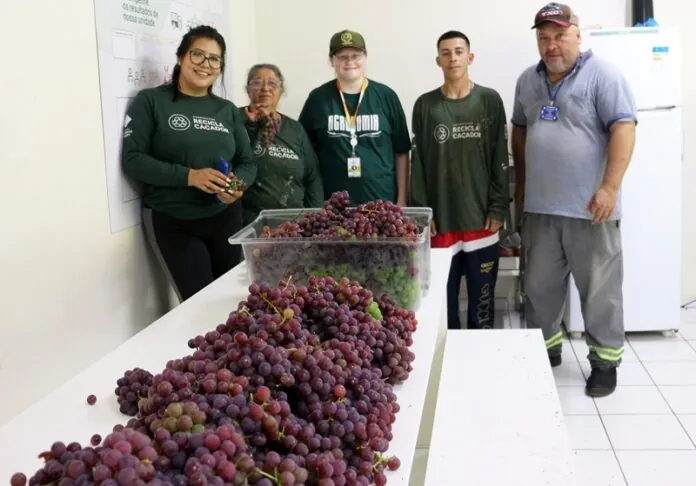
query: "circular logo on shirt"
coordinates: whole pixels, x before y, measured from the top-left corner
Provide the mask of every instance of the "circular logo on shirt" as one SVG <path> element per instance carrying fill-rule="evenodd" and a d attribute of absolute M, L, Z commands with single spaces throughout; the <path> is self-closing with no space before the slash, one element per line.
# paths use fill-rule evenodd
<path fill-rule="evenodd" d="M 442 124 L 438 124 L 434 130 L 434 136 L 435 140 L 439 143 L 444 143 L 449 139 L 450 135 L 450 131 L 448 127 Z"/>
<path fill-rule="evenodd" d="M 262 146 L 260 142 L 256 142 L 255 147 L 254 145 L 253 155 L 256 157 L 260 157 L 264 155 L 266 151 L 265 147 Z"/>
<path fill-rule="evenodd" d="M 168 122 L 170 128 L 176 131 L 182 131 L 186 130 L 191 126 L 191 122 L 185 115 L 179 114 L 174 114 L 169 117 Z"/>

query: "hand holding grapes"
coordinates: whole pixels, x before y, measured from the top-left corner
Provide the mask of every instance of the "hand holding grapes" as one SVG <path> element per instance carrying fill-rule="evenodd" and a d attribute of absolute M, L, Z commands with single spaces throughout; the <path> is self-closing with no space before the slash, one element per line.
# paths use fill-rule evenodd
<path fill-rule="evenodd" d="M 258 140 L 262 147 L 267 147 L 272 144 L 276 136 L 280 129 L 281 117 L 277 112 L 271 110 L 269 106 L 265 104 L 257 103 L 244 108 L 246 118 L 253 124 L 257 126 L 259 131 Z"/>
<path fill-rule="evenodd" d="M 228 175 L 228 180 L 230 181 L 223 190 L 217 196 L 220 202 L 228 205 L 233 203 L 238 200 L 242 196 L 245 189 L 244 182 L 240 179 L 231 171 Z"/>
<path fill-rule="evenodd" d="M 252 123 L 257 123 L 269 116 L 270 111 L 268 105 L 257 103 L 244 107 L 244 112 L 247 119 Z"/>
<path fill-rule="evenodd" d="M 232 181 L 222 173 L 214 169 L 208 168 L 204 169 L 190 169 L 188 175 L 188 186 L 195 187 L 209 194 L 217 194 L 224 190 Z"/>
<path fill-rule="evenodd" d="M 231 190 L 226 190 L 219 193 L 218 197 L 221 202 L 228 205 L 233 203 L 237 201 L 243 194 L 242 190 L 238 191 L 233 190 L 229 189 Z"/>

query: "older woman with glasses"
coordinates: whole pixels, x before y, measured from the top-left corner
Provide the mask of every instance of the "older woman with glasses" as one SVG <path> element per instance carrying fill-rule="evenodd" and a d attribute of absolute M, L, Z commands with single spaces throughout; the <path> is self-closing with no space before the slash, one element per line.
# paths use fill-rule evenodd
<path fill-rule="evenodd" d="M 252 67 L 248 73 L 246 89 L 251 103 L 242 110 L 247 121 L 246 127 L 250 137 L 258 170 L 256 181 L 246 192 L 242 200 L 244 224 L 248 224 L 256 218 L 261 210 L 268 209 L 319 207 L 323 204 L 323 189 L 316 156 L 312 146 L 302 125 L 277 110 L 280 97 L 284 91 L 284 78 L 278 67 L 271 64 L 257 64 Z"/>
<path fill-rule="evenodd" d="M 124 123 L 122 163 L 125 174 L 143 185 L 143 222 L 149 240 L 182 302 L 231 269 L 241 261 L 241 247 L 228 244 L 227 238 L 242 228 L 241 190 L 239 185 L 231 182 L 238 180 L 248 187 L 254 183 L 257 171 L 250 143 L 239 108 L 229 101 L 213 94 L 212 87 L 224 71 L 226 46 L 223 37 L 212 27 L 199 25 L 184 36 L 176 53 L 177 59 L 171 82 L 139 92 L 129 108 Z"/>
<path fill-rule="evenodd" d="M 330 41 L 329 57 L 336 77 L 311 91 L 306 101 L 299 118 L 315 148 L 319 161 L 326 197 L 337 191 L 348 190 L 352 205 L 380 199 L 406 206 L 409 171 L 409 157 L 411 142 L 404 111 L 396 93 L 389 87 L 365 76 L 367 53 L 364 37 L 360 34 L 347 29 L 333 35 Z"/>

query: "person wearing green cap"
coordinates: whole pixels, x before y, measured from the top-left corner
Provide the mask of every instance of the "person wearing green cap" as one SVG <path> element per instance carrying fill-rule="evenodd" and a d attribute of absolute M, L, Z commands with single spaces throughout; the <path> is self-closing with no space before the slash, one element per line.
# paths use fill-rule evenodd
<path fill-rule="evenodd" d="M 325 198 L 338 191 L 348 191 L 352 205 L 378 200 L 390 201 L 403 206 L 407 204 L 409 157 L 411 142 L 404 111 L 398 96 L 390 87 L 366 77 L 365 72 L 367 53 L 365 41 L 361 34 L 347 29 L 333 35 L 330 40 L 329 55 L 336 77 L 311 91 L 301 111 L 299 121 L 304 127 L 317 154 L 323 181 Z"/>

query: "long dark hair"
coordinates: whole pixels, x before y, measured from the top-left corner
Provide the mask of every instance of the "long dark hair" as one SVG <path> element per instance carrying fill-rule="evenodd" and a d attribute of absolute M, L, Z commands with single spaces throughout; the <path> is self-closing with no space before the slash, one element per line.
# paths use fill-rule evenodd
<path fill-rule="evenodd" d="M 224 38 L 215 28 L 205 25 L 201 25 L 192 28 L 184 35 L 176 52 L 177 59 L 180 59 L 188 53 L 193 43 L 200 38 L 209 39 L 215 41 L 219 46 L 221 50 L 221 56 L 222 60 L 221 69 L 221 77 L 223 81 L 222 86 L 224 91 L 224 75 L 226 51 L 226 44 Z M 175 101 L 180 93 L 179 82 L 181 71 L 181 66 L 177 63 L 173 68 L 171 80 L 171 84 L 173 92 L 173 98 Z M 208 89 L 208 93 L 212 93 L 212 84 Z"/>

